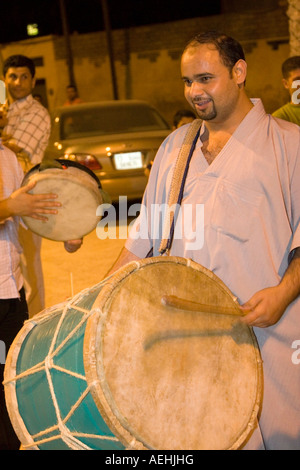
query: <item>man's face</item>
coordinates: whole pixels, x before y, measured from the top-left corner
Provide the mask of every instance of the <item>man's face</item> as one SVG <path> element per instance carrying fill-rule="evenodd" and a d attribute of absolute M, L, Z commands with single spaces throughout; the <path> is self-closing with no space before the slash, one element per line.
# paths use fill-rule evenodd
<path fill-rule="evenodd" d="M 239 87 L 243 82 L 245 78 L 238 80 L 234 72 L 231 77 L 229 69 L 223 63 L 218 51 L 212 45 L 200 44 L 195 47 L 189 47 L 184 53 L 182 57 L 181 69 L 182 77 L 185 86 L 184 93 L 189 104 L 193 107 L 200 119 L 208 121 L 221 122 L 228 118 L 235 109 L 239 95 Z"/>
<path fill-rule="evenodd" d="M 300 89 L 299 83 L 295 83 L 300 81 L 300 69 L 296 69 L 292 71 L 291 71 L 289 75 L 288 79 L 283 79 L 283 83 L 285 88 L 288 90 L 293 102 L 296 101 L 294 104 L 298 104 L 299 99 L 300 91 L 296 91 Z M 296 100 L 293 100 L 293 96 L 297 98 Z"/>
<path fill-rule="evenodd" d="M 31 94 L 33 89 L 35 85 L 35 80 L 32 76 L 29 69 L 26 67 L 12 67 L 8 69 L 8 70 L 4 78 L 5 83 L 8 94 L 11 101 L 14 101 L 25 98 L 30 94 Z"/>

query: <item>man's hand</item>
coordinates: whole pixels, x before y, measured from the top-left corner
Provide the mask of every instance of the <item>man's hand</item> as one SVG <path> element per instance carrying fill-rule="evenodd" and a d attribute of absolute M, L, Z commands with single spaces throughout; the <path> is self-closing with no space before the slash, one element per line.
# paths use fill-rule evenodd
<path fill-rule="evenodd" d="M 48 221 L 46 214 L 57 214 L 58 212 L 56 208 L 61 206 L 61 204 L 55 200 L 58 196 L 55 194 L 29 194 L 29 191 L 35 186 L 35 181 L 13 192 L 9 198 L 3 201 L 0 201 L 0 220 L 13 216 L 28 216 L 39 220 Z"/>
<path fill-rule="evenodd" d="M 263 289 L 255 294 L 243 305 L 241 307 L 245 314 L 241 321 L 249 325 L 263 328 L 271 326 L 278 322 L 284 313 L 288 305 L 288 304 L 280 285 L 279 286 Z"/>

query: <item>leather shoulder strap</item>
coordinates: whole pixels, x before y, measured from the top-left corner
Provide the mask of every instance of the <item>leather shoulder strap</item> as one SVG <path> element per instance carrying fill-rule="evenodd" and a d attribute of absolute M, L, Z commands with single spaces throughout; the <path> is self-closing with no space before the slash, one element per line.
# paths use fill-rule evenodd
<path fill-rule="evenodd" d="M 202 122 L 200 119 L 195 119 L 191 124 L 188 129 L 181 148 L 176 161 L 174 169 L 168 201 L 168 209 L 166 213 L 162 238 L 159 250 L 162 255 L 169 249 L 172 242 L 174 226 L 174 214 L 176 206 L 181 204 L 184 186 L 190 161 L 199 135 Z"/>

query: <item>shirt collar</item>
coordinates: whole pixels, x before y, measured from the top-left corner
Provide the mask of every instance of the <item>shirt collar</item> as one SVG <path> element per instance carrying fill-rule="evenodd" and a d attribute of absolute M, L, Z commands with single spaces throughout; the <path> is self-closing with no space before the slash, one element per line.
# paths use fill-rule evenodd
<path fill-rule="evenodd" d="M 247 114 L 238 127 L 234 133 L 235 137 L 239 136 L 244 137 L 242 136 L 250 135 L 254 130 L 258 129 L 260 125 L 259 122 L 264 119 L 267 115 L 263 104 L 261 99 L 254 98 L 250 100 L 254 105 L 250 111 Z"/>

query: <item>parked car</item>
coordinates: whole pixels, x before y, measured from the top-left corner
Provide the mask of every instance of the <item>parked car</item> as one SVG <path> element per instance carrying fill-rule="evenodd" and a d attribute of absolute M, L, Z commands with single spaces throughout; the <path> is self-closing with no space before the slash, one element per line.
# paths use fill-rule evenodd
<path fill-rule="evenodd" d="M 160 145 L 171 130 L 169 125 L 156 109 L 145 102 L 134 100 L 120 101 L 98 102 L 62 107 L 53 112 L 52 125 L 52 131 L 49 144 L 46 150 L 44 160 L 62 158 L 71 160 L 81 163 L 93 171 L 98 177 L 104 190 L 108 193 L 113 202 L 117 202 L 120 196 L 126 196 L 130 199 L 138 199 L 142 197 L 148 178 L 147 169 L 151 164 Z"/>

